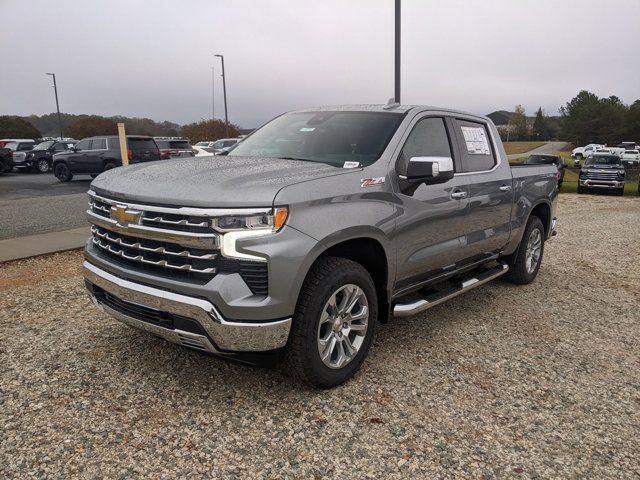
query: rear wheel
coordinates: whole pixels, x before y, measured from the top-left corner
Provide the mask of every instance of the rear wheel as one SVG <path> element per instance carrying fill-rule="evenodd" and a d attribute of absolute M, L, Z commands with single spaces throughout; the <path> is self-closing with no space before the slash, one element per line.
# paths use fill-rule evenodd
<path fill-rule="evenodd" d="M 116 167 L 115 163 L 111 162 L 106 162 L 103 168 L 103 171 L 106 171 L 112 169 Z"/>
<path fill-rule="evenodd" d="M 55 165 L 54 170 L 54 174 L 60 182 L 68 182 L 72 180 L 73 176 L 67 164 L 62 162 Z"/>
<path fill-rule="evenodd" d="M 544 227 L 540 219 L 535 216 L 531 216 L 528 221 L 525 231 L 517 251 L 507 258 L 509 269 L 505 277 L 509 282 L 517 284 L 527 284 L 532 282 L 538 274 L 544 251 L 544 244 L 545 234 Z"/>
<path fill-rule="evenodd" d="M 319 388 L 329 388 L 339 385 L 352 377 L 362 364 L 370 347 L 377 318 L 377 298 L 374 284 L 367 270 L 358 263 L 343 258 L 328 257 L 320 259 L 312 268 L 302 288 L 294 316 L 285 358 L 285 366 L 287 373 L 303 382 Z"/>

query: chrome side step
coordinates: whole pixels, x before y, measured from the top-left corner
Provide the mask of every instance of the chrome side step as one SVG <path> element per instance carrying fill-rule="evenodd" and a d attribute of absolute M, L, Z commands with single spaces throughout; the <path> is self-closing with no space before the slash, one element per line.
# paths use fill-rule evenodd
<path fill-rule="evenodd" d="M 394 307 L 393 312 L 395 317 L 404 317 L 414 315 L 448 300 L 490 281 L 506 273 L 509 268 L 507 264 L 500 264 L 497 267 L 465 280 L 460 283 L 458 288 L 449 290 L 444 292 L 438 292 L 415 301 L 407 303 L 397 303 Z"/>

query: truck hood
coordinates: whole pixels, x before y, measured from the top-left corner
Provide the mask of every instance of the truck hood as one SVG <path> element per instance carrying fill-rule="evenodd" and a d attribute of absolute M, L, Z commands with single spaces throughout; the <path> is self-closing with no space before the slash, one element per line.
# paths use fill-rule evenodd
<path fill-rule="evenodd" d="M 286 186 L 310 180 L 348 173 L 350 170 L 331 166 L 323 163 L 268 158 L 219 156 L 220 157 L 196 157 L 188 159 L 176 159 L 143 163 L 113 169 L 100 174 L 91 184 L 91 189 L 100 195 L 125 201 L 176 206 L 187 206 L 217 208 L 249 207 L 270 206 L 279 190 Z"/>

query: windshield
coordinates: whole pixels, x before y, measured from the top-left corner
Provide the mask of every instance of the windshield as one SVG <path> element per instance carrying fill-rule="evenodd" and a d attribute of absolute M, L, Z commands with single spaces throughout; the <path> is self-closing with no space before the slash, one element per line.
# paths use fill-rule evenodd
<path fill-rule="evenodd" d="M 386 112 L 305 112 L 285 114 L 273 120 L 245 139 L 229 152 L 229 156 L 247 156 L 269 158 L 290 158 L 308 161 L 326 163 L 341 167 L 347 162 L 356 162 L 362 166 L 370 165 L 380 157 L 404 116 L 403 114 Z"/>
<path fill-rule="evenodd" d="M 619 157 L 615 156 L 599 156 L 593 157 L 588 158 L 585 162 L 585 166 L 590 166 L 598 164 L 599 165 L 620 165 L 621 163 Z"/>
<path fill-rule="evenodd" d="M 33 148 L 33 150 L 47 150 L 56 142 L 52 141 L 45 141 L 38 144 L 38 145 Z"/>

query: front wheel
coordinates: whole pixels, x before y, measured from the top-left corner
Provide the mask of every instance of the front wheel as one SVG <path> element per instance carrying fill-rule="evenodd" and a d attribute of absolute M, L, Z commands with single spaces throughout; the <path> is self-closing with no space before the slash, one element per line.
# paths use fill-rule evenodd
<path fill-rule="evenodd" d="M 586 188 L 582 186 L 579 185 L 577 188 L 577 192 L 578 194 L 582 194 L 586 193 Z"/>
<path fill-rule="evenodd" d="M 37 173 L 46 173 L 49 171 L 50 167 L 49 163 L 47 159 L 39 159 L 34 167 L 34 171 Z"/>
<path fill-rule="evenodd" d="M 330 388 L 341 384 L 353 376 L 363 363 L 371 344 L 377 319 L 378 306 L 375 286 L 367 270 L 358 263 L 342 258 L 326 257 L 318 260 L 309 273 L 303 285 L 294 316 L 285 358 L 285 367 L 288 374 L 304 383 L 320 388 Z"/>
<path fill-rule="evenodd" d="M 622 189 L 617 189 L 615 193 L 615 195 L 619 196 L 623 196 L 624 194 L 624 188 L 620 188 Z"/>
<path fill-rule="evenodd" d="M 54 170 L 54 175 L 59 181 L 64 183 L 72 180 L 73 176 L 68 165 L 62 162 L 55 165 Z"/>
<path fill-rule="evenodd" d="M 544 244 L 545 234 L 544 227 L 540 219 L 535 216 L 531 216 L 528 221 L 522 239 L 516 252 L 507 258 L 509 269 L 505 277 L 509 282 L 517 284 L 530 284 L 536 277 L 540 267 L 544 251 Z"/>

